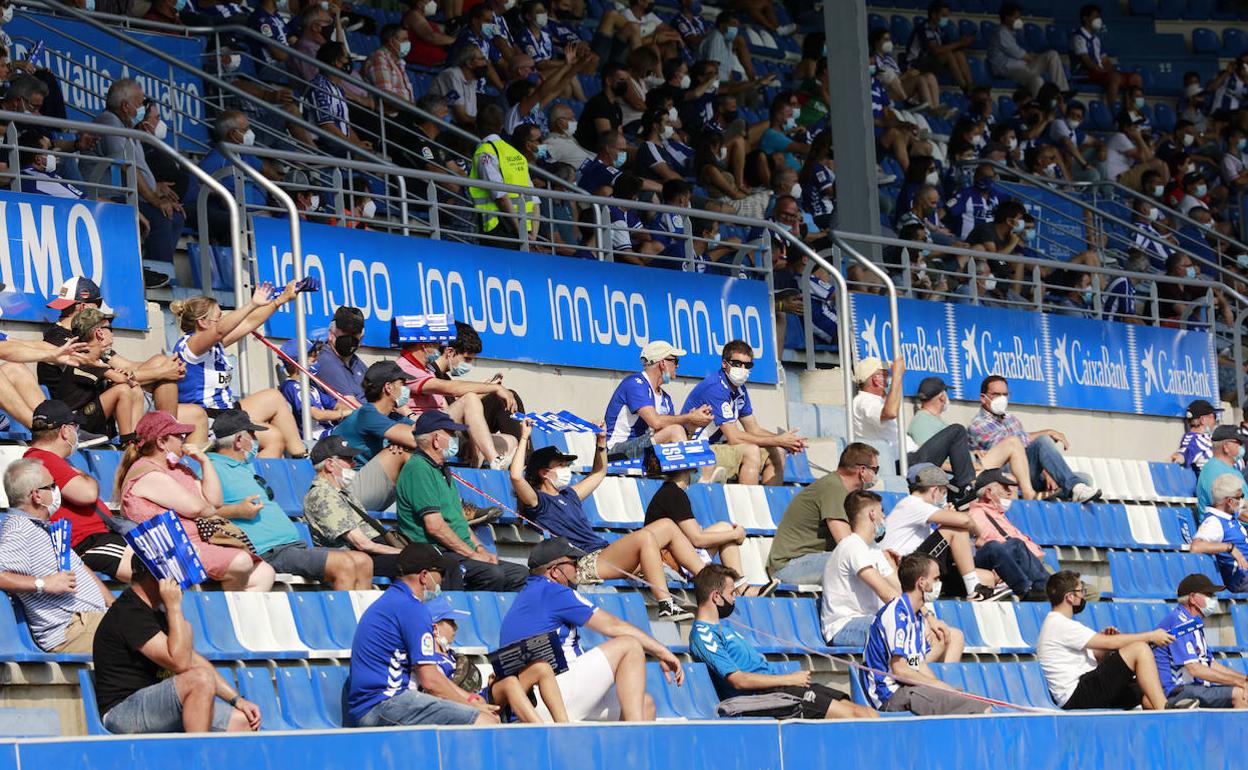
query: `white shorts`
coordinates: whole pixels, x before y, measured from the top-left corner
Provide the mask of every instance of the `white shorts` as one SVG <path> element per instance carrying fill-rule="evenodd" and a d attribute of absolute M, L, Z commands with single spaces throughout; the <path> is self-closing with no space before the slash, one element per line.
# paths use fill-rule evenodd
<path fill-rule="evenodd" d="M 569 718 L 572 722 L 587 721 L 614 721 L 619 719 L 620 711 L 612 669 L 606 655 L 598 648 L 590 650 L 569 663 L 569 669 L 556 677 Z M 536 710 L 545 722 L 554 721 L 543 701 L 538 696 Z"/>

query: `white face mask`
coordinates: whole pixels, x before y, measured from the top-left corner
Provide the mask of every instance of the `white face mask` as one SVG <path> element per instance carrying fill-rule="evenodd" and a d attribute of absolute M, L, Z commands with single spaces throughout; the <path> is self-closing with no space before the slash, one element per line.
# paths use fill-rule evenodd
<path fill-rule="evenodd" d="M 729 366 L 726 376 L 730 383 L 736 387 L 741 387 L 749 380 L 750 370 L 743 367 L 733 367 Z"/>
<path fill-rule="evenodd" d="M 800 183 L 794 183 L 790 190 L 790 195 L 795 198 L 800 198 L 802 194 L 802 188 Z"/>
<path fill-rule="evenodd" d="M 320 199 L 319 194 L 312 194 L 309 205 L 309 210 L 315 210 L 320 208 Z"/>
<path fill-rule="evenodd" d="M 1201 615 L 1206 616 L 1217 614 L 1220 608 L 1218 599 L 1214 597 L 1205 596 L 1205 605 Z"/>
<path fill-rule="evenodd" d="M 690 75 L 686 74 L 681 77 L 679 83 L 680 89 L 688 89 L 691 84 L 691 80 Z"/>
<path fill-rule="evenodd" d="M 62 508 L 62 494 L 58 485 L 51 490 L 51 500 L 47 506 L 47 510 L 50 516 L 54 514 Z"/>
<path fill-rule="evenodd" d="M 49 174 L 54 172 L 57 166 L 58 156 L 50 155 L 45 155 L 44 171 Z"/>
<path fill-rule="evenodd" d="M 1183 147 L 1189 147 L 1193 144 L 1195 139 L 1194 135 L 1190 134 L 1183 134 Z"/>
<path fill-rule="evenodd" d="M 255 139 L 255 132 L 249 128 L 244 133 L 242 139 L 242 144 L 245 146 L 250 146 L 254 145 Z"/>
<path fill-rule="evenodd" d="M 1093 19 L 1090 25 L 1092 31 L 1096 32 L 1102 30 L 1104 26 L 1103 20 L 1100 17 Z"/>
<path fill-rule="evenodd" d="M 1185 87 L 1185 95 L 1190 98 L 1195 96 L 1201 92 L 1201 85 L 1198 83 L 1191 83 Z"/>
<path fill-rule="evenodd" d="M 14 13 L 14 9 L 12 5 L 9 5 L 4 8 L 3 14 L 0 18 L 0 23 L 8 23 L 12 20 Z"/>
<path fill-rule="evenodd" d="M 675 122 L 679 120 L 679 115 L 677 109 L 673 106 L 668 109 L 667 116 L 671 121 Z"/>
<path fill-rule="evenodd" d="M 939 173 L 934 170 L 928 172 L 925 178 L 925 183 L 929 185 L 935 186 L 939 184 Z"/>
<path fill-rule="evenodd" d="M 994 291 L 997 285 L 997 281 L 995 277 L 991 277 L 985 280 L 984 285 L 985 291 Z"/>
<path fill-rule="evenodd" d="M 570 466 L 564 466 L 555 469 L 548 478 L 551 484 L 558 490 L 563 490 L 570 484 L 572 476 L 572 470 Z"/>
<path fill-rule="evenodd" d="M 1024 28 L 1024 24 L 1021 18 L 1014 20 L 1012 27 L 1015 31 L 1020 31 Z"/>
<path fill-rule="evenodd" d="M 338 481 L 342 487 L 349 487 L 355 479 L 357 475 L 357 471 L 353 468 L 348 467 L 341 470 L 338 474 Z"/>
<path fill-rule="evenodd" d="M 566 134 L 570 136 L 575 134 L 578 124 L 577 120 L 568 120 L 567 125 Z"/>
<path fill-rule="evenodd" d="M 882 54 L 890 54 L 894 51 L 894 46 L 893 41 L 890 40 L 883 42 L 880 49 Z"/>
<path fill-rule="evenodd" d="M 998 500 L 998 505 L 1003 511 L 1007 511 L 1011 506 L 1013 502 L 1013 498 L 1006 497 Z"/>
<path fill-rule="evenodd" d="M 994 414 L 1000 416 L 1004 416 L 1008 408 L 1008 397 L 1004 395 L 1000 395 L 993 398 L 989 404 L 989 410 Z"/>
<path fill-rule="evenodd" d="M 936 579 L 932 584 L 931 590 L 923 592 L 923 595 L 925 603 L 935 602 L 941 594 L 942 584 L 940 579 Z"/>
<path fill-rule="evenodd" d="M 438 5 L 436 0 L 429 0 L 424 6 L 424 15 L 428 16 L 432 16 L 436 14 L 438 10 Z"/>
<path fill-rule="evenodd" d="M 366 218 L 372 218 L 375 216 L 377 207 L 376 202 L 370 199 L 371 200 L 366 201 L 361 208 L 361 215 Z"/>
<path fill-rule="evenodd" d="M 241 54 L 237 53 L 233 53 L 227 58 L 224 64 L 224 70 L 227 72 L 233 72 L 239 69 L 241 65 Z"/>
<path fill-rule="evenodd" d="M 153 131 L 154 136 L 159 140 L 163 140 L 166 138 L 168 131 L 168 125 L 161 119 L 159 119 Z"/>
<path fill-rule="evenodd" d="M 675 130 L 673 126 L 669 124 L 663 125 L 661 135 L 663 139 L 670 139 L 674 134 Z"/>
<path fill-rule="evenodd" d="M 1018 148 L 1018 141 L 1016 137 L 1011 137 L 1007 143 L 1008 148 L 1012 151 Z"/>
<path fill-rule="evenodd" d="M 720 161 L 722 161 L 726 158 L 727 152 L 727 147 L 721 147 L 718 152 L 717 156 Z"/>

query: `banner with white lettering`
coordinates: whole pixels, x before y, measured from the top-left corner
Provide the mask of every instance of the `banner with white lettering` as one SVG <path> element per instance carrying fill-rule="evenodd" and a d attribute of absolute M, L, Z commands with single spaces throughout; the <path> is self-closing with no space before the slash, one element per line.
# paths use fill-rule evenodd
<path fill-rule="evenodd" d="M 900 300 L 901 345 L 907 368 L 903 384 L 905 395 L 913 396 L 921 379 L 935 375 L 945 380 L 954 399 L 977 400 L 981 381 L 991 374 L 1009 379 L 1011 403 L 1170 416 L 1178 416 L 1192 399 L 1218 400 L 1216 357 L 1211 334 L 1029 312 L 916 300 Z M 891 330 L 886 297 L 853 293 L 851 297 L 856 360 L 869 356 L 892 360 Z"/>
<path fill-rule="evenodd" d="M 21 10 L 3 28 L 14 40 L 14 51 L 9 52 L 10 60 L 22 60 L 42 43 L 37 66 L 50 70 L 60 83 L 69 119 L 89 121 L 105 109 L 105 95 L 114 80 L 132 76 L 139 82 L 145 95 L 161 105 L 163 117 L 169 125 L 168 143 L 176 149 L 197 149 L 202 152 L 208 141 L 208 123 L 203 111 L 204 88 L 201 78 L 169 64 L 118 37 L 106 34 L 85 23 Z M 132 29 L 125 31 L 128 37 L 159 49 L 178 60 L 197 67 L 204 64 L 204 37 L 141 33 Z"/>
<path fill-rule="evenodd" d="M 0 317 L 12 320 L 54 322 L 60 313 L 45 306 L 56 295 L 63 281 L 74 276 L 86 276 L 99 285 L 105 300 L 115 311 L 114 328 L 147 329 L 136 213 L 133 207 L 85 199 L 81 200 L 0 191 L 0 276 Z"/>
<path fill-rule="evenodd" d="M 723 344 L 743 338 L 756 354 L 750 380 L 770 384 L 778 379 L 770 299 L 763 281 L 583 260 L 305 223 L 301 229 L 306 274 L 321 279 L 322 291 L 300 296 L 309 329 L 327 328 L 338 305 L 359 306 L 365 317 L 364 345 L 389 348 L 393 316 L 444 312 L 470 325 L 482 336 L 485 358 L 626 371 L 640 369 L 640 349 L 651 340 L 665 340 L 688 352 L 680 364 L 679 375 L 701 378 L 719 368 Z M 287 221 L 256 216 L 254 222 L 258 278 L 283 285 L 293 277 Z M 267 333 L 278 338 L 295 336 L 294 303 L 284 307 L 268 321 Z"/>

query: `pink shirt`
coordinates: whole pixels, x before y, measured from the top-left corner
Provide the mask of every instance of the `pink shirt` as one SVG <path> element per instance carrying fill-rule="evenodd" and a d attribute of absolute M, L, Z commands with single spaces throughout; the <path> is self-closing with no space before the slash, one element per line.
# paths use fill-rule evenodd
<path fill-rule="evenodd" d="M 429 367 L 410 352 L 404 352 L 396 362 L 400 369 L 411 377 L 407 382 L 410 392 L 409 406 L 413 420 L 423 412 L 433 410 L 445 410 L 447 402 L 444 396 L 434 393 L 425 393 L 424 389 L 430 381 L 437 379 Z"/>
<path fill-rule="evenodd" d="M 1021 540 L 1026 544 L 1030 552 L 1038 559 L 1043 560 L 1044 556 L 1043 550 L 1008 520 L 1001 508 L 978 501 L 970 506 L 968 514 L 981 532 L 975 546 L 981 546 L 990 542 L 1003 542 L 1009 538 Z"/>

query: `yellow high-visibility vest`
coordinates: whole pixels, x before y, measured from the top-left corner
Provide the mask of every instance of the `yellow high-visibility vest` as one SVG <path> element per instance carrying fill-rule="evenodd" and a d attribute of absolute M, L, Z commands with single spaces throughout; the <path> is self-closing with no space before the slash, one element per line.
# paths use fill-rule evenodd
<path fill-rule="evenodd" d="M 481 179 L 478 170 L 478 160 L 484 154 L 492 155 L 497 159 L 504 183 L 521 187 L 532 187 L 527 161 L 523 154 L 502 139 L 483 143 L 477 147 L 474 153 L 470 179 Z M 470 186 L 469 190 L 476 208 L 482 212 L 499 211 L 493 191 Z M 525 197 L 525 211 L 528 216 L 529 233 L 533 234 L 537 232 L 537 221 L 532 215 L 536 207 L 532 199 Z M 485 215 L 482 226 L 484 232 L 490 232 L 498 226 L 499 218 L 491 215 Z M 506 193 L 514 201 L 522 196 L 518 193 Z"/>

